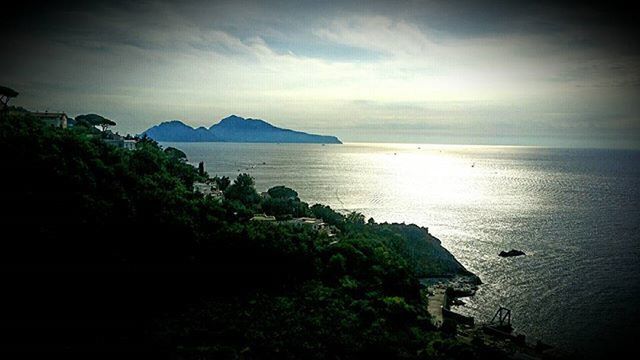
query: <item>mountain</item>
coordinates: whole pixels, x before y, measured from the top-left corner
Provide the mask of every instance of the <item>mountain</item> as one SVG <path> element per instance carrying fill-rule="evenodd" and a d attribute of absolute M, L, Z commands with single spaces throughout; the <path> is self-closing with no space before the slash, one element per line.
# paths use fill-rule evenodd
<path fill-rule="evenodd" d="M 288 129 L 279 128 L 259 119 L 247 119 L 234 115 L 230 115 L 208 129 L 202 127 L 195 129 L 179 121 L 164 122 L 149 129 L 143 133 L 157 141 L 194 142 L 213 142 L 217 141 L 236 142 L 286 143 L 316 143 L 341 144 L 340 140 L 334 136 L 317 135 Z"/>
<path fill-rule="evenodd" d="M 209 142 L 220 141 L 216 136 L 204 127 L 200 127 L 195 129 L 177 120 L 168 121 L 152 127 L 141 134 L 146 135 L 157 141 L 178 142 Z"/>

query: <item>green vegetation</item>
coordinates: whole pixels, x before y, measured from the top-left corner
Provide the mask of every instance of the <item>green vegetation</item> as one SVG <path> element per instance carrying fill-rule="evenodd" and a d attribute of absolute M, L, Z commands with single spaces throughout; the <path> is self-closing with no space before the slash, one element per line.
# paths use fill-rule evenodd
<path fill-rule="evenodd" d="M 268 196 L 262 201 L 262 209 L 267 214 L 276 216 L 279 219 L 285 219 L 293 217 L 304 217 L 313 216 L 307 203 L 301 202 L 296 191 L 284 186 L 276 186 L 267 191 Z"/>
<path fill-rule="evenodd" d="M 272 198 L 283 199 L 289 199 L 297 201 L 299 201 L 298 194 L 295 190 L 292 189 L 285 186 L 276 186 L 271 188 L 267 191 L 268 195 Z"/>
<path fill-rule="evenodd" d="M 102 128 L 102 131 L 106 131 L 110 126 L 115 126 L 116 124 L 113 120 L 107 119 L 100 115 L 94 114 L 88 114 L 84 115 L 80 115 L 75 118 L 76 123 L 86 126 L 98 126 Z"/>
<path fill-rule="evenodd" d="M 484 355 L 481 348 L 461 344 L 431 327 L 417 276 L 467 272 L 444 258 L 448 252 L 432 241 L 425 229 L 364 221 L 362 213 L 342 215 L 329 207 L 302 203 L 294 190 L 284 187 L 271 188 L 266 199 L 257 194 L 252 176 L 241 174 L 230 184 L 229 178 L 213 178 L 226 197 L 221 203 L 191 191 L 194 181 L 205 181 L 207 176 L 188 164 L 180 149 L 163 149 L 151 139 L 142 139 L 133 151 L 116 148 L 88 135 L 81 127 L 68 130 L 45 127 L 26 113 L 12 113 L 0 123 L 0 156 L 4 172 L 2 188 L 2 252 L 5 306 L 0 312 L 4 329 L 29 329 L 12 335 L 9 342 L 47 350 L 82 349 L 92 351 L 119 351 L 168 352 L 180 358 L 282 358 L 287 359 L 364 358 L 471 358 Z M 278 216 L 315 216 L 341 230 L 337 239 L 305 227 L 247 220 L 259 211 Z"/>
<path fill-rule="evenodd" d="M 2 86 L 0 86 L 0 94 L 1 96 L 5 96 L 9 98 L 12 98 L 18 96 L 19 94 L 18 92 L 8 87 Z"/>
<path fill-rule="evenodd" d="M 18 96 L 19 94 L 18 92 L 10 88 L 4 86 L 0 86 L 0 118 L 1 118 L 8 105 L 9 100 Z"/>
<path fill-rule="evenodd" d="M 182 151 L 176 148 L 172 147 L 168 147 L 164 149 L 165 154 L 166 154 L 171 158 L 175 160 L 182 161 L 187 161 L 187 157 L 185 153 Z M 204 171 L 200 171 L 198 172 L 203 174 L 201 175 L 204 175 Z"/>
<path fill-rule="evenodd" d="M 231 183 L 229 177 L 223 176 L 221 177 L 215 176 L 213 179 L 219 190 L 224 191 L 228 188 Z"/>

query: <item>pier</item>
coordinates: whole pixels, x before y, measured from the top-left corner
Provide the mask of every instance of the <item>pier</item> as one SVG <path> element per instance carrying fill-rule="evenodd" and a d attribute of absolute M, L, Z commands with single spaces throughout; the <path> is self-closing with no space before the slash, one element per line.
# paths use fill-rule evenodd
<path fill-rule="evenodd" d="M 428 298 L 428 305 L 427 310 L 431 316 L 431 320 L 432 324 L 438 328 L 440 328 L 444 322 L 444 318 L 443 309 L 448 308 L 447 301 L 446 288 L 442 287 L 433 287 L 430 291 L 430 293 L 427 298 Z"/>
<path fill-rule="evenodd" d="M 428 304 L 427 308 L 431 318 L 431 323 L 438 329 L 449 331 L 453 328 L 453 333 L 459 340 L 470 345 L 474 342 L 480 341 L 487 346 L 503 351 L 509 359 L 556 359 L 562 357 L 550 346 L 539 341 L 534 344 L 527 344 L 525 335 L 514 333 L 511 323 L 511 309 L 500 306 L 489 323 L 475 324 L 474 318 L 453 312 L 449 308 L 449 301 L 453 300 L 449 295 L 456 293 L 453 288 L 447 291 L 448 286 L 439 284 L 428 288 Z M 446 322 L 454 327 L 445 326 Z"/>

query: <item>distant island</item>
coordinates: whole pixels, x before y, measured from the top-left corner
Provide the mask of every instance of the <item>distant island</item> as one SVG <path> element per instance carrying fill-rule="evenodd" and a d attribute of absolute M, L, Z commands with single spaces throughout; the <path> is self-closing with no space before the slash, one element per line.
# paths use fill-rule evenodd
<path fill-rule="evenodd" d="M 318 135 L 276 127 L 263 120 L 258 119 L 244 118 L 235 115 L 231 115 L 208 128 L 203 127 L 193 128 L 178 120 L 168 121 L 152 127 L 142 133 L 155 141 L 168 142 L 245 142 L 268 143 L 308 143 L 343 144 L 336 136 Z"/>

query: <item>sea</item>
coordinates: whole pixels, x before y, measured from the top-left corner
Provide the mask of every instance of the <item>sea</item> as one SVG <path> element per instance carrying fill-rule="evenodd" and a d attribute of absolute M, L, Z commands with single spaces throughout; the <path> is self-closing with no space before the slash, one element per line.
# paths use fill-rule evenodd
<path fill-rule="evenodd" d="M 466 268 L 479 276 L 483 283 L 474 297 L 464 298 L 465 304 L 454 310 L 474 317 L 478 323 L 489 322 L 500 305 L 509 308 L 515 331 L 526 335 L 529 341 L 541 340 L 565 352 L 583 357 L 597 358 L 633 345 L 640 332 L 640 150 L 570 149 L 531 147 L 348 143 L 344 145 L 224 143 L 161 143 L 183 150 L 194 165 L 203 160 L 208 174 L 233 177 L 246 172 L 254 177 L 258 191 L 265 191 L 272 186 L 285 185 L 296 190 L 303 202 L 325 204 L 341 211 L 358 211 L 378 222 L 414 223 L 426 227 Z M 497 253 L 512 249 L 523 250 L 526 256 L 502 258 Z"/>

